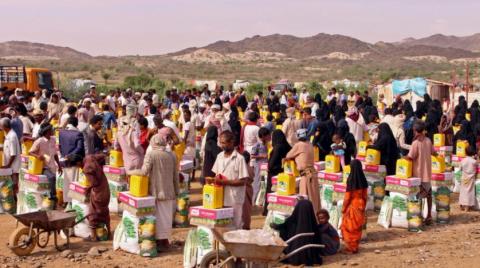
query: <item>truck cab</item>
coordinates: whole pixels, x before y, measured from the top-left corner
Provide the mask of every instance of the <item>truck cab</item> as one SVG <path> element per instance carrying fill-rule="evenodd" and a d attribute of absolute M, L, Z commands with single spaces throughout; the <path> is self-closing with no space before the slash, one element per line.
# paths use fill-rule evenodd
<path fill-rule="evenodd" d="M 21 88 L 31 92 L 44 89 L 53 90 L 54 86 L 52 74 L 50 70 L 43 68 L 36 68 L 21 66 L 0 66 L 0 88 L 7 88 L 7 90 L 13 90 L 16 88 Z"/>

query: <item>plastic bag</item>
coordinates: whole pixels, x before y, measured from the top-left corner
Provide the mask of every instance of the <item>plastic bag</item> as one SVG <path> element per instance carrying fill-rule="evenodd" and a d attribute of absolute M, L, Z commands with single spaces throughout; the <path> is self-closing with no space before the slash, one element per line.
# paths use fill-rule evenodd
<path fill-rule="evenodd" d="M 265 201 L 266 191 L 266 182 L 262 180 L 260 183 L 260 188 L 257 197 L 255 201 L 255 205 L 258 206 L 263 206 Z"/>
<path fill-rule="evenodd" d="M 393 205 L 392 200 L 389 196 L 385 196 L 383 200 L 382 204 L 378 218 L 377 223 L 378 224 L 386 229 L 388 229 L 390 226 L 392 218 L 392 207 Z"/>

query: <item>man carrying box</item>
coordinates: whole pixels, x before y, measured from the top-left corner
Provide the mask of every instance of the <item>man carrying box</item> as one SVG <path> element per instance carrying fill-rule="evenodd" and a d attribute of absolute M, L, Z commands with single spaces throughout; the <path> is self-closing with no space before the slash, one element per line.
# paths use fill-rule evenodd
<path fill-rule="evenodd" d="M 212 170 L 217 176 L 213 179 L 207 179 L 207 183 L 213 183 L 224 186 L 224 206 L 230 207 L 234 207 L 234 225 L 237 229 L 241 229 L 242 225 L 242 215 L 243 209 L 242 209 L 245 197 L 245 184 L 249 176 L 246 162 L 243 156 L 235 150 L 234 145 L 235 135 L 230 131 L 223 131 L 220 136 L 220 145 L 223 150 L 220 154 L 218 154 Z"/>

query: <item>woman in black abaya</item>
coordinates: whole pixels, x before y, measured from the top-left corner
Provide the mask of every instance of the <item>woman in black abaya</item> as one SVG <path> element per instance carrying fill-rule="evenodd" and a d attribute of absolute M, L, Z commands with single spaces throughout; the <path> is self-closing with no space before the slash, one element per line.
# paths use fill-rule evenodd
<path fill-rule="evenodd" d="M 273 228 L 279 231 L 281 238 L 285 241 L 298 234 L 303 233 L 314 233 L 314 236 L 301 237 L 291 242 L 284 251 L 285 255 L 307 244 L 321 244 L 321 240 L 319 231 L 317 227 L 317 222 L 312 203 L 308 200 L 300 200 L 296 205 L 292 215 L 287 218 L 283 224 L 278 225 L 272 224 Z M 310 248 L 300 252 L 285 260 L 284 262 L 293 265 L 303 265 L 312 266 L 316 264 L 322 264 L 322 259 L 319 248 Z"/>
<path fill-rule="evenodd" d="M 390 128 L 387 123 L 381 123 L 378 127 L 379 131 L 378 133 L 378 137 L 376 141 L 373 145 L 370 145 L 366 148 L 371 148 L 380 151 L 381 156 L 380 160 L 380 164 L 386 166 L 387 171 L 387 175 L 395 175 L 396 162 L 399 157 L 399 151 L 396 140 Z"/>

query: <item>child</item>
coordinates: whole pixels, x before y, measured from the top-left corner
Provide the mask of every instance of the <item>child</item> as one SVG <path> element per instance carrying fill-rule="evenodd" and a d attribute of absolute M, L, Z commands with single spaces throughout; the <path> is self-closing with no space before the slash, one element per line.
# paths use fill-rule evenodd
<path fill-rule="evenodd" d="M 320 250 L 322 256 L 327 256 L 336 254 L 340 246 L 340 241 L 338 233 L 328 221 L 330 219 L 328 211 L 326 209 L 322 209 L 317 213 L 318 227 L 321 239 L 321 243 L 326 247 Z"/>
<path fill-rule="evenodd" d="M 436 156 L 436 152 L 434 151 L 432 143 L 429 138 L 425 136 L 425 122 L 418 120 L 413 124 L 414 140 L 409 151 L 408 155 L 403 158 L 413 161 L 412 176 L 417 178 L 421 178 L 420 192 L 418 195 L 419 198 L 427 198 L 428 213 L 423 222 L 427 225 L 432 225 L 432 219 L 431 215 L 432 205 L 432 199 L 431 178 L 432 174 L 431 165 L 431 156 L 434 155 Z"/>
<path fill-rule="evenodd" d="M 350 165 L 351 171 L 348 177 L 346 190 L 342 210 L 342 218 L 341 229 L 342 235 L 345 245 L 345 253 L 349 254 L 353 254 L 357 253 L 362 233 L 362 227 L 366 220 L 365 214 L 368 191 L 368 184 L 362 168 L 362 163 L 357 159 L 351 161 Z"/>
<path fill-rule="evenodd" d="M 471 145 L 466 149 L 467 157 L 461 161 L 462 177 L 460 191 L 459 200 L 459 204 L 462 211 L 470 211 L 474 207 L 476 202 L 475 191 L 476 170 L 477 162 L 474 158 L 475 151 Z"/>
<path fill-rule="evenodd" d="M 191 120 L 191 111 L 187 109 L 183 112 L 184 122 L 183 127 L 183 131 L 184 137 L 183 137 L 186 147 L 186 149 L 184 155 L 185 156 L 189 159 L 194 160 L 195 158 L 195 133 L 196 135 L 194 124 Z"/>
<path fill-rule="evenodd" d="M 252 149 L 252 153 L 251 156 L 253 164 L 254 170 L 253 193 L 253 200 L 256 200 L 256 197 L 259 191 L 260 183 L 260 168 L 262 164 L 268 163 L 268 152 L 267 145 L 271 138 L 270 135 L 270 131 L 264 127 L 259 129 L 258 134 L 260 141 L 256 143 Z"/>
<path fill-rule="evenodd" d="M 249 177 L 246 182 L 245 189 L 245 199 L 243 204 L 242 215 L 243 226 L 242 229 L 246 230 L 250 230 L 251 219 L 251 215 L 253 204 L 253 191 L 252 182 L 253 184 L 254 171 L 252 167 L 250 165 L 250 154 L 246 151 L 245 150 L 242 154 L 245 159 L 246 164 L 248 169 Z"/>
<path fill-rule="evenodd" d="M 224 186 L 224 206 L 229 207 L 233 207 L 234 211 L 234 226 L 237 230 L 242 228 L 242 213 L 245 196 L 245 184 L 249 177 L 247 165 L 243 156 L 235 150 L 234 144 L 235 138 L 234 134 L 230 131 L 225 131 L 220 134 L 220 145 L 223 151 L 217 155 L 215 162 L 212 168 L 212 170 L 217 176 L 213 179 L 206 178 L 208 183 L 213 183 Z"/>
<path fill-rule="evenodd" d="M 42 174 L 46 176 L 48 179 L 50 191 L 50 196 L 49 198 L 55 210 L 57 202 L 56 191 L 56 175 L 57 169 L 62 174 L 62 169 L 60 165 L 58 156 L 56 152 L 56 141 L 54 136 L 53 138 L 54 131 L 52 126 L 48 123 L 41 123 L 39 131 L 39 138 L 35 140 L 35 141 L 30 149 L 29 154 L 37 158 L 44 163 Z"/>
<path fill-rule="evenodd" d="M 340 157 L 341 164 L 342 168 L 345 166 L 344 157 L 346 146 L 345 142 L 343 140 L 340 135 L 336 133 L 336 134 L 333 135 L 332 139 L 333 143 L 331 146 L 331 147 L 333 154 L 339 157 Z"/>
<path fill-rule="evenodd" d="M 274 117 L 272 116 L 274 115 L 268 114 L 266 118 L 267 122 L 265 123 L 264 127 L 270 131 L 271 134 L 275 129 L 275 125 L 273 121 Z"/>

